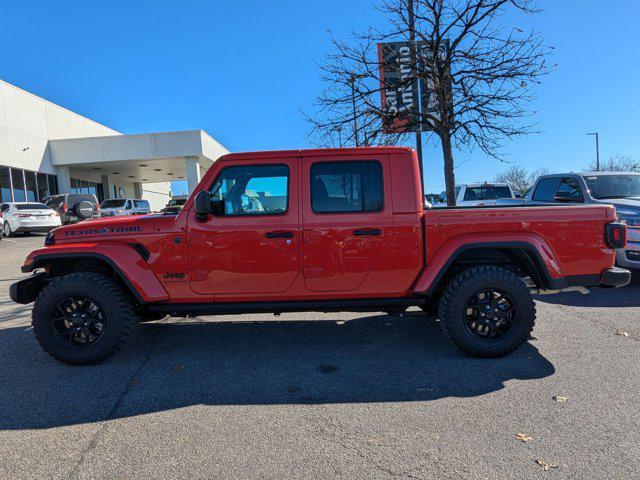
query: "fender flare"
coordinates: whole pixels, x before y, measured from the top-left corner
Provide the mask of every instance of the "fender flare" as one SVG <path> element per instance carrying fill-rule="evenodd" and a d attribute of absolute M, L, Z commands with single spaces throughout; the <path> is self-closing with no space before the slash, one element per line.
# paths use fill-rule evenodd
<path fill-rule="evenodd" d="M 482 241 L 476 236 L 467 239 L 462 236 L 452 239 L 436 251 L 419 277 L 415 284 L 413 289 L 416 294 L 430 295 L 434 291 L 448 270 L 460 256 L 466 251 L 474 249 L 509 249 L 523 251 L 528 255 L 537 275 L 545 288 L 560 289 L 569 286 L 567 280 L 562 276 L 561 268 L 556 256 L 545 240 L 534 234 L 528 235 L 524 238 L 520 236 L 516 237 L 510 234 L 497 235 L 492 233 L 492 240 Z M 495 241 L 496 236 L 503 237 Z"/>
<path fill-rule="evenodd" d="M 30 272 L 37 268 L 45 266 L 49 260 L 63 260 L 67 262 L 71 259 L 78 258 L 89 258 L 98 260 L 107 264 L 116 274 L 134 296 L 138 302 L 143 304 L 161 302 L 170 300 L 169 294 L 150 267 L 137 250 L 132 246 L 120 244 L 106 244 L 94 243 L 82 246 L 74 245 L 56 245 L 34 251 L 28 256 L 22 269 L 23 272 Z"/>

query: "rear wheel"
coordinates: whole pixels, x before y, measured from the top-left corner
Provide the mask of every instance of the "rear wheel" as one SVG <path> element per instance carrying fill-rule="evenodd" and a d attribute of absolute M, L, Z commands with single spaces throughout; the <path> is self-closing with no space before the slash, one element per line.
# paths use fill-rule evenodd
<path fill-rule="evenodd" d="M 5 221 L 4 223 L 3 230 L 3 234 L 5 237 L 9 237 L 13 235 L 13 233 L 9 224 L 8 221 Z"/>
<path fill-rule="evenodd" d="M 519 277 L 508 270 L 489 266 L 470 268 L 457 275 L 448 285 L 440 301 L 439 310 L 440 323 L 445 333 L 456 346 L 468 354 L 478 357 L 499 357 L 509 354 L 521 346 L 528 338 L 535 324 L 535 306 L 529 290 Z"/>
<path fill-rule="evenodd" d="M 70 364 L 81 365 L 101 362 L 119 350 L 132 332 L 137 320 L 131 299 L 118 283 L 103 275 L 90 272 L 80 272 L 53 279 L 39 294 L 35 302 L 32 317 L 32 323 L 37 340 L 46 352 L 59 361 Z"/>

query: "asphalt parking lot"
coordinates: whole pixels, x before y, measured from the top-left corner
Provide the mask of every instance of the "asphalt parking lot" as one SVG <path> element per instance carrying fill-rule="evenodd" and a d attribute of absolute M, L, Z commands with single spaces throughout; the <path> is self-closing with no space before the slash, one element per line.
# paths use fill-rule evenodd
<path fill-rule="evenodd" d="M 55 362 L 39 348 L 30 329 L 30 307 L 13 304 L 8 296 L 9 284 L 22 276 L 19 267 L 28 251 L 41 245 L 43 236 L 4 238 L 0 249 L 0 478 L 453 478 L 496 479 L 555 478 L 625 479 L 638 478 L 640 419 L 640 280 L 619 291 L 597 290 L 585 296 L 573 292 L 537 300 L 538 320 L 531 342 L 511 356 L 496 360 L 477 360 L 462 356 L 443 336 L 434 320 L 416 311 L 402 319 L 379 314 L 318 314 L 248 315 L 236 318 L 205 317 L 194 320 L 169 320 L 141 325 L 132 344 L 104 365 L 72 368 Z"/>

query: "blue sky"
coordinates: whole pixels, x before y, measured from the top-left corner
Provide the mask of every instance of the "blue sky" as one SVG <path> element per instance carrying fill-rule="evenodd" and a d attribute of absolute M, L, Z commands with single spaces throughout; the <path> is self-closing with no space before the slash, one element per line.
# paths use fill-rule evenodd
<path fill-rule="evenodd" d="M 203 128 L 232 151 L 242 151 L 308 147 L 307 128 L 299 109 L 309 110 L 311 100 L 321 86 L 314 63 L 330 50 L 327 28 L 340 37 L 371 24 L 382 25 L 383 20 L 368 0 L 291 1 L 287 0 L 201 1 L 188 0 L 82 1 L 0 0 L 0 78 L 120 131 L 130 133 Z M 640 59 L 639 36 L 640 2 L 633 0 L 565 0 L 539 2 L 546 10 L 536 17 L 511 16 L 508 21 L 522 28 L 533 27 L 543 31 L 555 51 L 552 61 L 560 64 L 539 89 L 534 107 L 542 133 L 511 142 L 505 149 L 509 161 L 531 168 L 547 167 L 553 170 L 579 170 L 595 157 L 594 141 L 584 133 L 600 131 L 601 159 L 620 153 L 640 158 Z M 458 183 L 489 180 L 506 165 L 477 152 L 456 152 Z M 442 156 L 438 145 L 431 141 L 425 150 L 425 174 L 427 191 L 443 190 Z"/>

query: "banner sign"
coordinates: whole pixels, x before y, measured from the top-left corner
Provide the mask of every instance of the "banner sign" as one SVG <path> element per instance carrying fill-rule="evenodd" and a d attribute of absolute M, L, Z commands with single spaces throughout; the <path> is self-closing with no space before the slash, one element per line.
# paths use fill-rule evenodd
<path fill-rule="evenodd" d="M 411 49 L 410 42 L 399 42 L 379 43 L 378 47 L 381 93 L 381 104 L 383 115 L 383 133 L 402 133 L 434 130 L 433 119 L 439 119 L 439 112 L 433 79 L 430 74 L 434 60 L 432 50 L 426 42 L 415 42 L 417 70 L 417 74 L 412 76 L 411 65 Z M 448 42 L 444 41 L 439 50 L 438 55 L 443 62 L 447 58 Z M 421 116 L 425 121 L 420 122 Z M 430 122 L 427 116 L 432 117 Z"/>
<path fill-rule="evenodd" d="M 408 42 L 391 42 L 378 44 L 378 51 L 381 87 L 381 105 L 383 113 L 383 133 L 401 133 L 413 131 L 418 131 L 417 119 L 419 112 L 419 91 L 417 79 L 411 80 L 412 76 L 411 67 L 411 48 Z"/>

